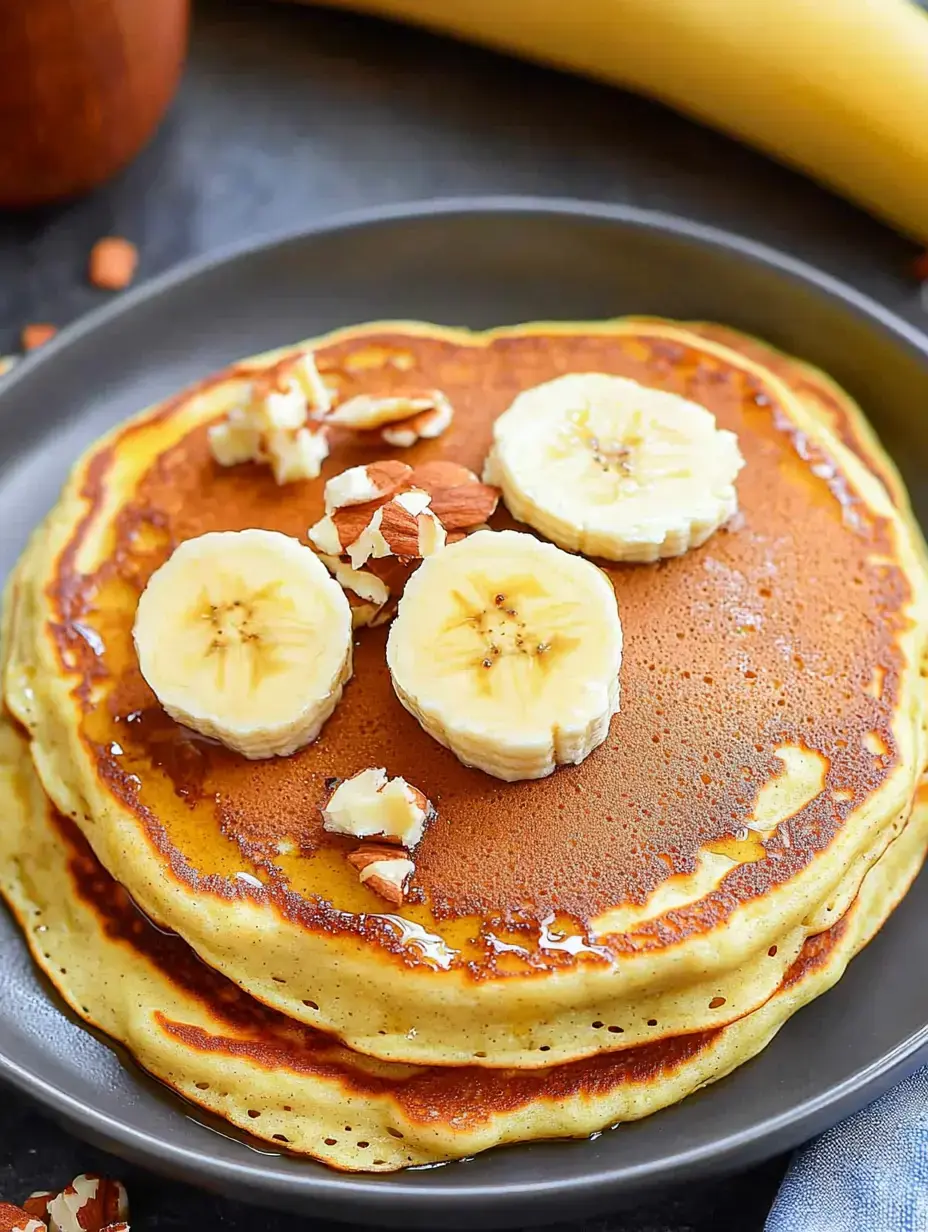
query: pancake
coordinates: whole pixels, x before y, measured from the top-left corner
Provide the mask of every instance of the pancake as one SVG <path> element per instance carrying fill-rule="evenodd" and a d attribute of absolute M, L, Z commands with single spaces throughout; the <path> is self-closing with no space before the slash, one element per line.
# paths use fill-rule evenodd
<path fill-rule="evenodd" d="M 838 981 L 852 955 L 873 935 L 915 877 L 928 841 L 928 788 L 919 793 L 910 821 L 865 878 L 850 911 L 828 931 L 808 940 L 768 1004 L 731 1026 L 541 1070 L 413 1067 L 364 1059 L 324 1034 L 260 1005 L 200 962 L 181 940 L 155 928 L 100 866 L 77 827 L 52 809 L 38 783 L 21 738 L 7 722 L 0 722 L 0 777 L 8 806 L 0 837 L 0 888 L 18 919 L 37 962 L 78 1016 L 126 1046 L 149 1072 L 193 1102 L 282 1150 L 307 1154 L 343 1170 L 383 1171 L 467 1156 L 504 1142 L 587 1135 L 609 1125 L 643 1117 L 730 1073 L 764 1047 L 790 1015 Z"/>
<path fill-rule="evenodd" d="M 781 381 L 729 349 L 646 324 L 531 326 L 475 334 L 407 323 L 342 330 L 315 345 L 320 369 L 346 395 L 426 386 L 443 389 L 458 412 L 447 434 L 403 453 L 413 463 L 443 456 L 480 470 L 493 420 L 521 389 L 568 371 L 608 371 L 692 397 L 738 434 L 747 465 L 739 481 L 741 514 L 702 548 L 655 567 L 608 567 L 618 593 L 626 639 L 621 706 L 606 744 L 584 762 L 541 781 L 501 784 L 463 766 L 426 736 L 395 700 L 384 664 L 382 629 L 359 632 L 353 681 L 317 743 L 286 759 L 250 764 L 167 721 L 139 674 L 129 636 L 137 595 L 177 542 L 207 530 L 263 526 L 301 537 L 322 511 L 322 484 L 331 474 L 390 452 L 357 437 L 337 439 L 321 480 L 279 489 L 267 473 L 249 465 L 222 472 L 210 460 L 205 431 L 270 357 L 242 364 L 117 430 L 87 454 L 17 570 L 6 702 L 31 733 L 33 761 L 54 804 L 77 822 L 102 862 L 156 921 L 179 932 L 211 966 L 289 1017 L 335 1032 L 356 1050 L 403 1062 L 537 1067 L 716 1026 L 748 1013 L 768 999 L 810 934 L 828 926 L 907 813 L 923 763 L 925 579 L 908 531 L 880 484 L 837 437 L 823 429 Z M 419 848 L 413 891 L 401 911 L 389 911 L 347 868 L 344 840 L 323 833 L 319 812 L 327 778 L 348 776 L 374 764 L 421 786 L 440 813 Z"/>
<path fill-rule="evenodd" d="M 705 322 L 687 322 L 683 328 L 690 335 L 694 334 L 727 347 L 758 363 L 787 383 L 808 409 L 863 461 L 884 485 L 897 508 L 910 509 L 909 496 L 898 469 L 883 449 L 876 433 L 859 405 L 825 372 L 801 359 L 785 354 L 766 342 L 723 325 Z"/>

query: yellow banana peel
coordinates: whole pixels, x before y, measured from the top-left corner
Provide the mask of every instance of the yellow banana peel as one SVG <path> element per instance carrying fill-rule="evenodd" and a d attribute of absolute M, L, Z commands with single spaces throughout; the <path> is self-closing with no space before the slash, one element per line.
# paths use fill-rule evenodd
<path fill-rule="evenodd" d="M 928 15 L 909 0 L 333 0 L 337 4 L 411 22 L 602 79 L 651 96 L 754 145 L 848 196 L 914 238 L 928 243 Z"/>

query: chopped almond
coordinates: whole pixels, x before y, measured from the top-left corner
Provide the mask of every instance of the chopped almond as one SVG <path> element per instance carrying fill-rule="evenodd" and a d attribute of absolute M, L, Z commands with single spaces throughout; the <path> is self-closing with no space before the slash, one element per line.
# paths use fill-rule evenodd
<path fill-rule="evenodd" d="M 444 547 L 446 535 L 443 525 L 427 507 L 430 499 L 428 494 L 411 491 L 398 495 L 377 509 L 368 525 L 355 541 L 347 546 L 346 550 L 353 567 L 358 568 L 370 558 L 392 556 L 423 559 Z"/>
<path fill-rule="evenodd" d="M 386 424 L 408 419 L 420 412 L 433 410 L 437 404 L 437 399 L 443 399 L 443 395 L 434 391 L 378 397 L 368 394 L 357 395 L 339 404 L 325 415 L 326 422 L 354 430 L 365 431 L 378 428 Z"/>
<path fill-rule="evenodd" d="M 413 468 L 392 459 L 351 468 L 330 479 L 325 488 L 326 514 L 307 530 L 310 542 L 348 593 L 355 627 L 382 624 L 392 619 L 407 579 L 420 560 L 477 529 L 486 529 L 486 521 L 496 508 L 500 494 L 496 488 L 480 482 L 476 474 L 458 463 L 438 460 Z M 353 592 L 350 577 L 362 582 L 369 573 L 376 573 L 389 587 L 389 599 L 373 608 L 367 600 L 368 584 Z"/>
<path fill-rule="evenodd" d="M 456 462 L 445 460 L 434 460 L 417 465 L 414 469 L 414 485 L 430 493 L 440 490 L 480 482 L 478 476 L 468 468 Z"/>
<path fill-rule="evenodd" d="M 413 469 L 397 461 L 387 460 L 350 468 L 335 476 L 326 483 L 324 493 L 326 514 L 342 508 L 387 498 L 407 486 Z"/>
<path fill-rule="evenodd" d="M 298 352 L 287 356 L 259 374 L 250 384 L 244 405 L 233 407 L 224 420 L 211 426 L 207 434 L 211 451 L 219 465 L 229 467 L 252 461 L 270 465 L 278 485 L 317 477 L 330 448 L 325 427 L 308 425 L 310 410 L 319 411 L 328 408 L 330 395 L 319 374 L 311 352 Z"/>
<path fill-rule="evenodd" d="M 380 848 L 372 846 L 361 848 L 348 856 L 349 862 L 358 869 L 361 883 L 365 885 L 393 905 L 400 906 L 405 899 L 409 881 L 415 872 L 415 864 L 404 853 L 385 847 Z"/>
<path fill-rule="evenodd" d="M 126 288 L 132 281 L 138 264 L 138 251 L 135 245 L 122 237 L 104 237 L 96 242 L 91 251 L 89 263 L 89 278 L 91 283 L 98 288 L 109 290 L 120 290 Z"/>
<path fill-rule="evenodd" d="M 370 571 L 354 569 L 337 556 L 319 553 L 319 557 L 346 592 L 351 592 L 359 598 L 379 607 L 386 603 L 390 596 L 390 587 L 379 577 Z"/>
<path fill-rule="evenodd" d="M 47 1226 L 44 1222 L 34 1217 L 24 1209 L 11 1204 L 0 1202 L 0 1232 L 47 1232 Z"/>
<path fill-rule="evenodd" d="M 318 553 L 319 557 L 342 587 L 350 604 L 353 628 L 373 626 L 392 618 L 392 609 L 388 615 L 384 615 L 391 593 L 389 584 L 368 569 L 356 570 L 338 556 Z"/>
<path fill-rule="evenodd" d="M 472 528 L 487 521 L 497 507 L 499 496 L 499 489 L 480 483 L 474 483 L 450 488 L 440 489 L 432 493 L 431 509 L 448 531 Z"/>
<path fill-rule="evenodd" d="M 266 435 L 263 446 L 269 460 L 276 482 L 280 485 L 300 480 L 316 478 L 320 474 L 322 463 L 329 454 L 328 436 L 322 431 L 302 427 L 292 431 L 279 429 Z"/>
<path fill-rule="evenodd" d="M 423 410 L 407 419 L 388 425 L 382 429 L 381 436 L 385 442 L 395 447 L 409 448 L 420 439 L 434 439 L 443 433 L 450 425 L 453 419 L 453 409 L 449 401 L 437 391 L 434 395 L 435 403 L 430 409 Z"/>
<path fill-rule="evenodd" d="M 33 323 L 25 326 L 21 333 L 21 341 L 22 347 L 26 352 L 31 351 L 43 345 L 56 335 L 58 331 L 56 326 L 48 323 Z"/>
<path fill-rule="evenodd" d="M 35 1191 L 23 1204 L 23 1209 L 40 1220 L 47 1222 L 48 1216 L 48 1206 L 50 1202 L 56 1195 L 50 1191 Z"/>
<path fill-rule="evenodd" d="M 428 508 L 431 499 L 427 493 L 409 489 L 380 504 L 372 501 L 339 509 L 321 519 L 308 530 L 308 537 L 317 550 L 328 555 L 348 555 L 352 568 L 359 569 L 368 559 L 392 555 L 411 558 L 429 555 L 444 545 L 444 527 Z"/>
<path fill-rule="evenodd" d="M 435 810 L 423 793 L 400 777 L 389 779 L 384 768 L 369 768 L 337 785 L 322 811 L 324 828 L 329 832 L 361 839 L 375 838 L 385 843 L 398 844 L 411 851 L 421 839 L 426 826 L 435 816 Z"/>
<path fill-rule="evenodd" d="M 496 509 L 500 494 L 497 488 L 481 483 L 476 474 L 460 464 L 444 461 L 434 461 L 417 466 L 413 471 L 412 482 L 430 494 L 432 498 L 430 507 L 443 523 L 447 531 L 472 528 L 486 521 Z"/>
<path fill-rule="evenodd" d="M 35 1195 L 36 1205 L 45 1202 L 49 1232 L 111 1232 L 126 1225 L 128 1214 L 128 1202 L 125 1189 L 121 1183 L 92 1174 L 77 1176 L 64 1190 L 55 1196 Z"/>

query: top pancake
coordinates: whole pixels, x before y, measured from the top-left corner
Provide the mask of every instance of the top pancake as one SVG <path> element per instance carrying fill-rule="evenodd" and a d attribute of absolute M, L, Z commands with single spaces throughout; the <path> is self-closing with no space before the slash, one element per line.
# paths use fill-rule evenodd
<path fill-rule="evenodd" d="M 648 1115 L 727 1073 L 763 1048 L 787 1016 L 839 979 L 850 956 L 865 943 L 901 898 L 920 865 L 928 835 L 928 787 L 919 787 L 910 819 L 865 877 L 851 906 L 828 930 L 808 939 L 772 997 L 762 1007 L 731 1025 L 535 1071 L 396 1065 L 358 1056 L 330 1037 L 261 1006 L 202 963 L 180 939 L 144 921 L 123 889 L 107 876 L 74 824 L 54 812 L 39 786 L 20 737 L 0 715 L 0 782 L 6 807 L 0 834 L 0 890 L 13 910 L 38 964 L 76 1014 L 128 1047 L 141 1065 L 188 1099 L 280 1149 L 308 1154 L 342 1169 L 381 1171 L 472 1155 L 501 1142 L 586 1135 L 610 1125 Z"/>
<path fill-rule="evenodd" d="M 677 1013 L 691 1031 L 733 1017 L 740 970 L 786 937 L 784 952 L 799 952 L 805 918 L 824 905 L 849 864 L 908 806 L 922 762 L 919 665 L 924 639 L 924 582 L 909 540 L 882 488 L 835 437 L 823 432 L 777 379 L 732 352 L 655 325 L 538 326 L 479 335 L 424 326 L 373 326 L 338 333 L 315 347 L 320 370 L 345 396 L 427 386 L 444 390 L 457 411 L 449 432 L 402 453 L 412 463 L 447 457 L 480 471 L 494 421 L 520 390 L 568 371 L 613 372 L 700 401 L 737 434 L 747 464 L 738 483 L 741 513 L 702 548 L 657 566 L 610 567 L 625 630 L 621 710 L 606 744 L 584 762 L 541 781 L 503 784 L 465 767 L 428 737 L 395 700 L 384 661 L 385 630 L 359 631 L 353 680 L 318 742 L 290 758 L 254 763 L 184 732 L 164 716 L 139 674 L 130 636 L 137 595 L 177 542 L 206 531 L 262 526 L 300 537 L 322 513 L 322 484 L 334 472 L 393 453 L 378 441 L 337 437 L 321 480 L 278 488 L 267 471 L 250 465 L 223 471 L 210 458 L 205 431 L 261 360 L 222 375 L 116 432 L 87 455 L 18 573 L 7 701 L 32 731 L 34 759 L 52 799 L 79 822 L 104 863 L 154 917 L 180 932 L 211 964 L 284 1012 L 336 1031 L 355 1047 L 392 1059 L 536 1065 L 661 1036 L 669 1023 L 637 1011 L 661 991 L 697 989 Z M 395 916 L 357 882 L 341 840 L 323 834 L 319 812 L 327 781 L 373 765 L 403 776 L 426 792 L 440 813 L 417 852 L 413 893 Z"/>

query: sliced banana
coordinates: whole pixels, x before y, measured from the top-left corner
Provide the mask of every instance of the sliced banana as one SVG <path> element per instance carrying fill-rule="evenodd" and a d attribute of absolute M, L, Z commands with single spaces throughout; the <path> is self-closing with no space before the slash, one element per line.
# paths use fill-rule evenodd
<path fill-rule="evenodd" d="M 288 754 L 313 741 L 337 705 L 352 670 L 352 624 L 350 606 L 341 587 L 307 546 L 278 532 L 250 529 L 238 532 L 212 532 L 184 542 L 152 576 L 139 600 L 133 632 L 142 674 L 171 718 L 254 759 Z"/>
<path fill-rule="evenodd" d="M 398 699 L 427 732 L 466 763 L 507 781 L 544 777 L 559 764 L 581 762 L 607 737 L 611 717 L 619 709 L 619 675 L 622 653 L 622 632 L 614 589 L 605 574 L 593 564 L 524 533 L 480 531 L 424 560 L 407 584 L 387 642 L 387 660 Z"/>
<path fill-rule="evenodd" d="M 744 464 L 735 434 L 717 427 L 714 415 L 702 406 L 678 396 L 614 376 L 594 373 L 566 375 L 523 392 L 495 423 L 493 443 L 485 468 L 484 481 L 500 487 L 510 513 L 564 548 L 617 561 L 648 562 L 679 555 L 703 542 L 737 511 L 736 476 Z"/>

